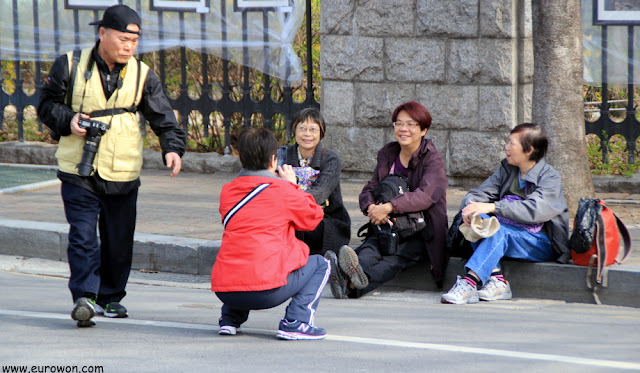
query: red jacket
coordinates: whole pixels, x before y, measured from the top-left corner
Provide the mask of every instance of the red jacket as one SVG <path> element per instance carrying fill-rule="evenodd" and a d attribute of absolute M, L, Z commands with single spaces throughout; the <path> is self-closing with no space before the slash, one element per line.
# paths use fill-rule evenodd
<path fill-rule="evenodd" d="M 319 224 L 323 217 L 323 210 L 315 201 L 312 195 L 300 190 L 296 185 L 279 178 L 260 176 L 240 176 L 223 186 L 220 197 L 220 213 L 222 217 L 259 184 L 268 183 L 270 185 L 238 211 L 228 222 L 223 235 L 221 246 L 212 270 L 211 279 L 212 291 L 219 292 L 246 291 L 259 291 L 277 288 L 286 284 L 286 278 L 291 272 L 304 266 L 307 262 L 309 254 L 309 247 L 295 237 L 295 230 L 311 231 Z"/>

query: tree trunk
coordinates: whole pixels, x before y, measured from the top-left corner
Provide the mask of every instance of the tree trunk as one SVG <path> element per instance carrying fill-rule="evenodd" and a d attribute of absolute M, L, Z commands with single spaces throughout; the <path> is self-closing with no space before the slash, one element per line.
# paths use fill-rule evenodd
<path fill-rule="evenodd" d="M 533 121 L 540 124 L 548 134 L 550 143 L 547 161 L 559 171 L 562 177 L 564 193 L 572 217 L 577 207 L 580 197 L 594 198 L 594 190 L 589 168 L 585 135 L 585 122 L 583 108 L 583 60 L 580 0 L 532 0 L 534 71 L 532 114 Z"/>

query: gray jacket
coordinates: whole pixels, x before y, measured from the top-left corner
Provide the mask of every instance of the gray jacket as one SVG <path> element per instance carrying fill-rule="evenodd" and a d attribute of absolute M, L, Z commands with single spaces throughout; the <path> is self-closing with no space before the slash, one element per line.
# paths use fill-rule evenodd
<path fill-rule="evenodd" d="M 504 158 L 499 169 L 478 187 L 470 190 L 462 200 L 461 209 L 472 201 L 495 203 L 495 214 L 520 223 L 531 224 L 544 223 L 544 228 L 550 239 L 558 261 L 565 264 L 570 258 L 570 251 L 568 246 L 569 228 L 568 206 L 564 198 L 560 174 L 542 158 L 523 178 L 531 185 L 526 190 L 526 199 L 512 202 L 500 201 L 504 195 L 510 194 L 509 190 L 514 180 L 519 175 L 519 168 L 511 165 Z"/>

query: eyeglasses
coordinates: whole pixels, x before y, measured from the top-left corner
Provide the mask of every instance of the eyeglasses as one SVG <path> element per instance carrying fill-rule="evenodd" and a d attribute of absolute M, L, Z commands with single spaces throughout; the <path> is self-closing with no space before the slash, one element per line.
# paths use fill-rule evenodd
<path fill-rule="evenodd" d="M 409 129 L 413 129 L 417 127 L 419 125 L 417 122 L 411 121 L 401 122 L 403 121 L 395 121 L 397 122 L 393 122 L 392 124 L 394 128 L 400 128 L 404 127 Z"/>
<path fill-rule="evenodd" d="M 316 134 L 320 132 L 320 129 L 317 127 L 311 127 L 300 126 L 296 127 L 296 132 L 305 133 L 305 132 L 309 132 L 312 134 Z"/>

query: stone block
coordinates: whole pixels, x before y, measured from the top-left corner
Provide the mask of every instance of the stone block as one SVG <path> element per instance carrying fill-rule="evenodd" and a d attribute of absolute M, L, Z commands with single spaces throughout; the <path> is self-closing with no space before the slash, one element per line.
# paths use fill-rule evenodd
<path fill-rule="evenodd" d="M 522 38 L 518 40 L 518 83 L 523 84 L 533 83 L 534 69 L 534 63 L 533 40 L 532 38 Z"/>
<path fill-rule="evenodd" d="M 385 129 L 381 128 L 365 128 L 360 124 L 356 122 L 354 127 L 338 127 L 332 128 L 331 132 L 327 132 L 327 134 L 323 141 L 326 147 L 333 149 L 339 153 L 341 158 L 343 172 L 348 173 L 365 173 L 370 174 L 375 167 L 377 158 L 377 153 L 385 143 Z"/>
<path fill-rule="evenodd" d="M 432 116 L 432 126 L 438 127 L 438 129 L 476 129 L 478 117 L 478 86 L 430 85 L 423 85 L 419 84 L 416 88 L 416 95 L 417 101 L 423 104 L 430 112 Z"/>
<path fill-rule="evenodd" d="M 388 80 L 428 83 L 440 83 L 445 81 L 445 62 L 446 52 L 445 41 L 441 39 L 409 38 L 391 38 L 385 40 L 385 75 Z"/>
<path fill-rule="evenodd" d="M 518 111 L 517 118 L 517 123 L 532 122 L 532 104 L 533 84 L 527 84 L 523 85 L 518 85 L 518 92 L 517 107 Z"/>
<path fill-rule="evenodd" d="M 34 257 L 46 259 L 57 260 L 66 259 L 66 243 L 65 245 L 64 256 L 61 256 L 61 236 L 66 235 L 67 230 L 67 226 L 63 224 L 58 224 L 18 220 L 6 219 L 0 219 L 0 254 L 11 255 L 18 255 L 28 257 Z"/>
<path fill-rule="evenodd" d="M 383 39 L 379 38 L 344 35 L 325 35 L 321 41 L 321 74 L 323 79 L 336 80 L 348 80 L 381 81 L 384 79 L 383 61 Z"/>
<path fill-rule="evenodd" d="M 356 87 L 355 102 L 356 122 L 361 124 L 362 127 L 391 127 L 392 117 L 393 112 L 396 107 L 404 102 L 412 100 L 415 96 L 415 84 L 367 83 L 357 83 Z"/>
<path fill-rule="evenodd" d="M 210 241 L 210 244 L 201 245 L 197 248 L 198 258 L 198 274 L 203 275 L 210 275 L 214 263 L 217 255 L 220 249 L 221 241 L 217 240 L 218 241 Z"/>
<path fill-rule="evenodd" d="M 354 105 L 355 95 L 354 83 L 350 82 L 334 81 L 323 79 L 322 86 L 321 108 L 323 117 L 328 127 L 338 125 L 343 126 L 351 125 L 354 121 L 355 103 Z M 329 127 L 327 133 L 331 131 Z"/>
<path fill-rule="evenodd" d="M 479 115 L 478 119 L 480 131 L 508 131 L 514 127 L 517 119 L 516 114 L 515 90 L 510 86 L 479 86 Z"/>
<path fill-rule="evenodd" d="M 363 2 L 358 2 L 354 14 L 355 26 L 356 34 L 368 36 L 414 36 L 414 26 L 415 12 L 414 7 L 405 0 L 370 0 Z"/>
<path fill-rule="evenodd" d="M 516 7 L 518 0 L 480 0 L 479 13 L 479 30 L 480 36 L 503 38 L 513 38 L 517 36 Z"/>
<path fill-rule="evenodd" d="M 136 233 L 134 238 L 133 261 L 133 268 L 140 269 L 146 269 L 178 273 L 195 274 L 199 274 L 198 257 L 198 246 L 205 245 L 210 241 L 183 237 Z"/>
<path fill-rule="evenodd" d="M 417 0 L 416 6 L 417 20 L 417 35 L 432 36 L 447 36 L 456 38 L 463 37 L 477 37 L 478 29 L 478 6 L 479 0 L 461 0 L 453 1 L 431 0 Z"/>
<path fill-rule="evenodd" d="M 515 57 L 514 41 L 510 39 L 468 39 L 464 40 L 451 40 L 449 47 L 447 61 L 447 83 L 458 84 L 482 83 L 489 84 L 513 84 L 515 71 L 514 66 Z"/>
<path fill-rule="evenodd" d="M 55 153 L 57 149 L 57 145 L 38 142 L 22 142 L 13 141 L 0 143 L 0 163 L 38 164 L 43 165 L 57 165 L 57 160 L 55 157 Z"/>
<path fill-rule="evenodd" d="M 350 34 L 352 29 L 353 16 L 354 12 L 354 3 L 349 1 L 337 0 L 324 0 L 320 3 L 321 7 L 320 28 L 321 34 Z"/>
<path fill-rule="evenodd" d="M 428 131 L 425 137 L 432 140 L 436 148 L 445 160 L 445 171 L 447 167 L 446 163 L 446 156 L 448 147 L 449 131 L 443 130 L 438 130 L 432 125 Z"/>
<path fill-rule="evenodd" d="M 504 156 L 504 150 L 506 134 L 494 133 L 487 133 L 471 131 L 451 131 L 449 138 L 448 148 L 449 170 L 449 176 L 459 176 L 481 178 L 485 178 L 491 175 L 499 167 L 499 163 Z"/>

